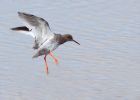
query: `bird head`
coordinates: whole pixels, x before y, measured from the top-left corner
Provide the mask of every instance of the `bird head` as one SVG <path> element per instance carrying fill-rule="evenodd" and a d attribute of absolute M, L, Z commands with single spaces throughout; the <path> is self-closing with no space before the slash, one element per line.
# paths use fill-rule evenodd
<path fill-rule="evenodd" d="M 63 37 L 65 40 L 65 42 L 70 41 L 72 41 L 78 44 L 79 45 L 81 44 L 79 43 L 73 39 L 72 35 L 68 34 L 64 34 L 66 35 L 63 35 Z"/>

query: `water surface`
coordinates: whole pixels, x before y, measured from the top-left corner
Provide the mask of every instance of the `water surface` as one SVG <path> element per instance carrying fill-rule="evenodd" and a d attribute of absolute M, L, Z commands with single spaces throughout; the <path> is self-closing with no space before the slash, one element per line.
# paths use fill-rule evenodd
<path fill-rule="evenodd" d="M 29 0 L 2 0 L 0 4 L 0 66 L 0 100 L 140 100 L 140 18 L 140 1 L 138 0 L 76 0 Z M 53 32 L 64 34 L 72 34 L 75 40 L 76 40 L 81 44 L 80 46 L 72 42 L 66 43 L 58 48 L 54 53 L 59 60 L 59 65 L 55 65 L 52 59 L 48 55 L 49 70 L 49 74 L 47 77 L 44 70 L 45 66 L 44 65 L 43 57 L 39 57 L 38 59 L 32 59 L 33 52 L 32 47 L 33 39 L 28 36 L 10 31 L 11 27 L 23 25 L 21 21 L 17 15 L 17 11 L 22 11 L 34 14 L 38 16 L 42 17 L 48 21 Z"/>

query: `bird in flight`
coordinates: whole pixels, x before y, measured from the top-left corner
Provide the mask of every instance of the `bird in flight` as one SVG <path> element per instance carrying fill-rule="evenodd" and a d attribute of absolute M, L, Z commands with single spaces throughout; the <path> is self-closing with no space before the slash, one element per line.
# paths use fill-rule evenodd
<path fill-rule="evenodd" d="M 33 56 L 33 58 L 36 58 L 40 56 L 45 55 L 44 58 L 46 68 L 46 72 L 48 75 L 48 65 L 46 59 L 47 55 L 49 54 L 53 59 L 56 64 L 58 64 L 58 60 L 55 57 L 52 52 L 53 51 L 59 46 L 64 43 L 68 41 L 72 41 L 78 44 L 79 46 L 80 44 L 78 42 L 73 39 L 72 35 L 68 34 L 63 34 L 65 35 L 53 33 L 51 30 L 49 25 L 47 21 L 40 17 L 38 17 L 34 15 L 22 12 L 18 12 L 18 16 L 24 21 L 25 26 L 23 26 L 11 28 L 11 30 L 24 33 L 27 35 L 29 35 L 33 37 L 34 38 L 34 42 L 33 49 L 37 50 L 37 51 Z"/>

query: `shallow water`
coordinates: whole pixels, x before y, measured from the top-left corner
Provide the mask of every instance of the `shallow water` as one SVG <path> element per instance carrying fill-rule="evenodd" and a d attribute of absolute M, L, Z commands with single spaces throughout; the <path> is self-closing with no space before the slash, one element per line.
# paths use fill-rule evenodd
<path fill-rule="evenodd" d="M 59 2 L 56 0 L 2 0 L 0 4 L 1 9 L 0 10 L 0 58 L 0 100 L 140 100 L 140 18 L 140 0 L 82 0 L 59 0 Z M 31 37 L 18 33 L 13 32 L 9 30 L 11 27 L 23 25 L 21 21 L 17 15 L 17 11 L 22 11 L 34 14 L 38 16 L 42 17 L 48 21 L 52 30 L 57 33 L 67 34 L 66 33 L 72 34 L 75 39 L 82 44 L 79 46 L 73 42 L 66 43 L 58 48 L 54 53 L 59 60 L 59 65 L 55 65 L 52 59 L 48 56 L 49 70 L 49 74 L 48 76 L 45 74 L 43 57 L 39 57 L 38 59 L 31 59 L 34 52 L 31 48 L 32 48 L 33 39 Z"/>

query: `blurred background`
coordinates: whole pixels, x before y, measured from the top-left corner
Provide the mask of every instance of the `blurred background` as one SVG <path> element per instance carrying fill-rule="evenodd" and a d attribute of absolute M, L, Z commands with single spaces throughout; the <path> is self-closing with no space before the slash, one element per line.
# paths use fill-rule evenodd
<path fill-rule="evenodd" d="M 58 0 L 1 0 L 0 7 L 0 100 L 140 100 L 140 0 Z M 66 43 L 58 48 L 54 53 L 59 61 L 59 65 L 55 65 L 51 57 L 48 56 L 49 72 L 48 77 L 45 72 L 45 65 L 42 56 L 36 59 L 32 59 L 32 55 L 36 52 L 32 49 L 33 43 L 33 38 L 22 34 L 11 31 L 10 28 L 13 27 L 23 25 L 17 14 L 18 11 L 29 13 L 39 16 L 47 20 L 49 23 L 52 31 L 56 33 L 67 34 L 72 34 L 75 40 L 76 40 L 81 44 L 80 46 L 72 42 Z"/>

